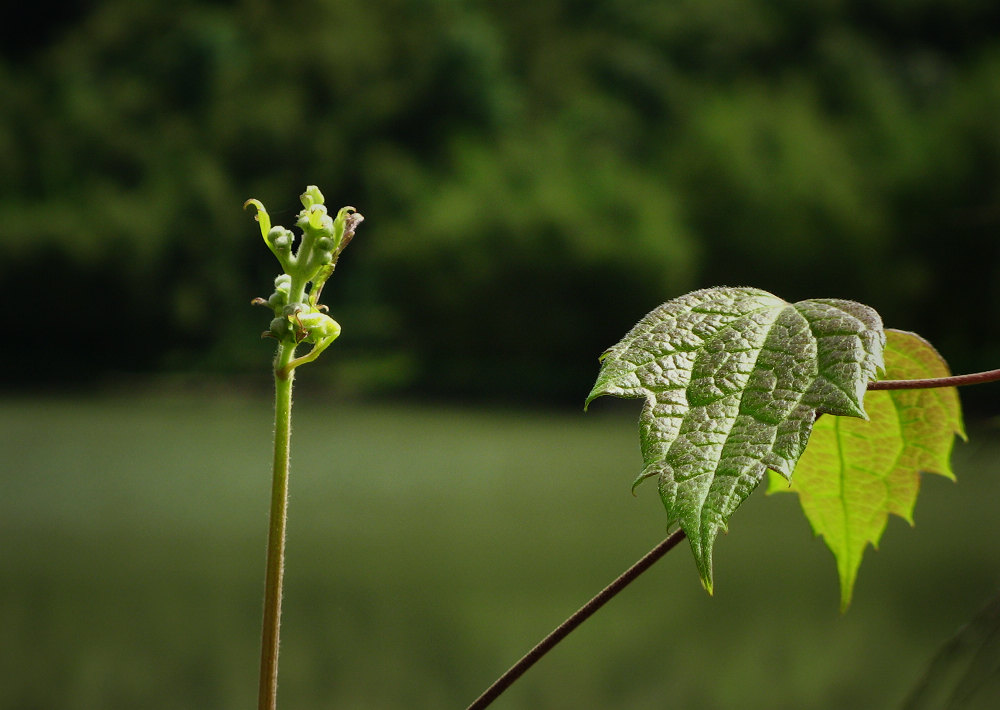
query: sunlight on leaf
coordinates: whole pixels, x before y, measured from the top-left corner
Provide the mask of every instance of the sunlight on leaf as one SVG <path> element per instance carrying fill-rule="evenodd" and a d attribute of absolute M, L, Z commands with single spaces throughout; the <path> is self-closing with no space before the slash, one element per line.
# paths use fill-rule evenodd
<path fill-rule="evenodd" d="M 869 421 L 826 416 L 817 421 L 808 447 L 799 462 L 791 483 L 772 475 L 768 492 L 795 491 L 815 534 L 822 536 L 836 558 L 841 587 L 841 610 L 847 610 L 864 550 L 870 542 L 876 548 L 887 523 L 890 512 L 913 524 L 913 510 L 919 489 L 921 472 L 935 473 L 954 479 L 949 461 L 955 434 L 965 437 L 957 391 L 954 387 L 916 390 L 871 391 L 864 399 Z M 928 342 L 913 333 L 888 330 L 885 351 L 886 379 L 915 379 L 945 377 L 950 374 L 946 363 Z"/>
<path fill-rule="evenodd" d="M 655 476 L 671 525 L 676 522 L 687 535 L 704 587 L 712 593 L 712 549 L 719 530 L 726 531 L 729 518 L 770 469 L 789 477 L 808 440 L 817 412 L 864 417 L 863 398 L 868 383 L 882 366 L 883 333 L 881 319 L 874 310 L 855 302 L 831 299 L 809 300 L 792 304 L 759 289 L 726 287 L 696 291 L 664 304 L 647 315 L 617 344 L 604 353 L 600 373 L 586 403 L 604 394 L 646 399 L 640 418 L 640 436 L 644 467 L 634 485 Z"/>

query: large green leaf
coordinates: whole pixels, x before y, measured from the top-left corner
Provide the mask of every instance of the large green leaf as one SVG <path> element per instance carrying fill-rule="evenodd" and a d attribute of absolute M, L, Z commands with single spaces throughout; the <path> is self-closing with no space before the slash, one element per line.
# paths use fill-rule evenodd
<path fill-rule="evenodd" d="M 857 574 L 867 544 L 877 546 L 891 513 L 911 523 L 922 471 L 954 478 L 949 461 L 955 433 L 965 438 L 956 388 L 929 389 L 872 391 L 864 398 L 869 421 L 826 417 L 816 423 L 809 446 L 799 462 L 789 488 L 789 483 L 772 475 L 768 490 L 798 492 L 801 505 L 815 533 L 822 536 L 836 558 L 841 587 L 841 610 L 848 608 Z M 888 330 L 885 351 L 886 379 L 919 379 L 945 377 L 950 374 L 946 363 L 929 343 L 913 333 Z"/>
<path fill-rule="evenodd" d="M 688 537 L 703 584 L 712 592 L 712 549 L 719 530 L 725 530 L 732 514 L 771 468 L 789 478 L 819 413 L 864 417 L 863 399 L 867 384 L 882 366 L 883 330 L 879 314 L 864 305 L 844 300 L 809 300 L 791 304 L 767 292 L 750 288 L 714 288 L 693 292 L 660 306 L 642 319 L 620 342 L 604 353 L 598 379 L 586 402 L 605 394 L 646 399 L 639 422 L 644 468 L 633 485 L 655 476 L 671 524 L 678 523 Z"/>

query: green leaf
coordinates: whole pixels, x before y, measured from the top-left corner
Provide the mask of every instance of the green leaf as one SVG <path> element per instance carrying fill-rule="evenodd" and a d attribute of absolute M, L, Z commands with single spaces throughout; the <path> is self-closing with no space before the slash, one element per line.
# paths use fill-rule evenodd
<path fill-rule="evenodd" d="M 913 510 L 919 489 L 921 470 L 954 479 L 949 461 L 955 433 L 965 438 L 956 388 L 931 389 L 872 391 L 864 398 L 869 421 L 827 417 L 816 423 L 808 449 L 801 458 L 791 484 L 771 476 L 769 492 L 788 490 L 798 493 L 805 514 L 817 536 L 821 534 L 837 560 L 841 589 L 841 611 L 846 610 L 851 600 L 857 573 L 867 544 L 877 546 L 891 513 L 913 524 Z M 888 330 L 885 351 L 886 379 L 916 379 L 946 377 L 950 374 L 946 363 L 929 343 L 913 333 Z"/>
<path fill-rule="evenodd" d="M 731 515 L 771 468 L 788 478 L 807 443 L 817 412 L 864 417 L 863 399 L 867 384 L 882 366 L 883 331 L 878 313 L 862 304 L 840 300 L 809 300 L 791 304 L 767 292 L 750 288 L 714 288 L 694 292 L 666 303 L 649 313 L 616 345 L 603 354 L 601 370 L 587 403 L 605 394 L 646 399 L 639 422 L 644 468 L 633 485 L 655 476 L 671 524 L 678 523 L 688 537 L 703 584 L 712 592 L 712 549 L 719 530 L 726 530 Z"/>

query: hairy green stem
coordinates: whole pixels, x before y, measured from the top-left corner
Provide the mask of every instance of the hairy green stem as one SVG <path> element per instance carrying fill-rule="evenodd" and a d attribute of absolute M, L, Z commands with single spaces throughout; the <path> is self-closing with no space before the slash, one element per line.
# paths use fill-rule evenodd
<path fill-rule="evenodd" d="M 522 675 L 561 641 L 680 542 L 686 536 L 682 530 L 677 530 L 660 543 L 557 627 L 492 684 L 486 691 L 469 706 L 467 710 L 480 710 L 488 706 Z"/>
<path fill-rule="evenodd" d="M 282 342 L 278 347 L 274 363 L 275 379 L 275 422 L 273 472 L 265 584 L 265 594 L 262 629 L 261 657 L 258 710 L 275 710 L 277 683 L 280 623 L 287 509 L 287 491 L 289 467 L 289 451 L 291 428 L 291 411 L 294 370 L 288 367 L 294 356 L 295 348 L 293 344 Z"/>

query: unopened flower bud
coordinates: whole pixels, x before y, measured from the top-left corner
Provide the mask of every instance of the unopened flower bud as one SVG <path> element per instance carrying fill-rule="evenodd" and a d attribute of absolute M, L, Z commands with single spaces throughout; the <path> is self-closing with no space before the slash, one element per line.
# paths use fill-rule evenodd
<path fill-rule="evenodd" d="M 322 205 L 324 201 L 324 196 L 317 186 L 311 185 L 306 188 L 304 193 L 300 196 L 300 200 L 304 208 L 307 210 L 314 205 Z"/>
<path fill-rule="evenodd" d="M 274 337 L 280 340 L 289 336 L 291 332 L 289 323 L 287 319 L 282 317 L 277 317 L 270 322 L 269 331 Z"/>
<path fill-rule="evenodd" d="M 330 234 L 334 233 L 334 223 L 332 218 L 327 214 L 325 206 L 313 207 L 309 215 L 309 225 L 314 229 L 321 230 Z"/>
<path fill-rule="evenodd" d="M 292 277 L 287 274 L 282 274 L 275 278 L 274 284 L 277 291 L 287 295 L 290 289 L 292 281 Z"/>
<path fill-rule="evenodd" d="M 294 237 L 290 231 L 280 226 L 274 226 L 268 233 L 267 238 L 277 251 L 290 251 Z"/>
<path fill-rule="evenodd" d="M 287 302 L 287 291 L 275 291 L 267 300 L 266 305 L 270 306 L 276 313 L 285 306 Z"/>

